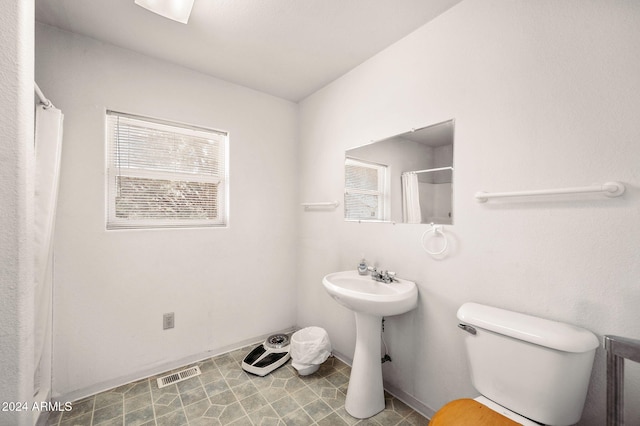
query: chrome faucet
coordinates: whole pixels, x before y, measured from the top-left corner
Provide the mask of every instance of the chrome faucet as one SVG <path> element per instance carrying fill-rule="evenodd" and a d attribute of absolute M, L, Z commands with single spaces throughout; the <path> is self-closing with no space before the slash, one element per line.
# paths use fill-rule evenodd
<path fill-rule="evenodd" d="M 397 273 L 393 272 L 384 270 L 379 271 L 374 267 L 369 266 L 368 269 L 370 271 L 372 279 L 376 281 L 386 283 L 388 284 L 392 282 L 399 282 L 399 280 L 395 277 Z"/>

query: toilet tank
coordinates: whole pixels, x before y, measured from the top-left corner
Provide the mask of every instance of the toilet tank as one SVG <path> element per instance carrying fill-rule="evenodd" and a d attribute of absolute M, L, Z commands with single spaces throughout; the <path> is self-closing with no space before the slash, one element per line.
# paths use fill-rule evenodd
<path fill-rule="evenodd" d="M 595 335 L 589 331 L 575 326 L 475 303 L 466 303 L 459 308 L 457 315 L 461 323 L 460 327 L 466 330 L 465 341 L 473 385 L 482 395 L 504 407 L 523 416 L 544 424 L 557 426 L 574 424 L 580 421 L 588 388 L 595 352 L 600 343 Z"/>

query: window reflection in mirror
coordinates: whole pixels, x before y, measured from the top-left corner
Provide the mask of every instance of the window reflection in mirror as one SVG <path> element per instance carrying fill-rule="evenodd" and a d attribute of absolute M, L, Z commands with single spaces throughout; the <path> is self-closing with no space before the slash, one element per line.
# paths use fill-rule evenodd
<path fill-rule="evenodd" d="M 386 165 L 347 157 L 345 161 L 345 218 L 353 220 L 357 220 L 361 219 L 383 221 L 388 220 L 389 216 L 388 187 L 389 189 L 387 167 Z"/>
<path fill-rule="evenodd" d="M 453 155 L 454 121 L 450 120 L 411 131 L 346 151 L 345 168 L 345 219 L 360 221 L 383 221 L 401 223 L 422 223 L 453 224 Z"/>

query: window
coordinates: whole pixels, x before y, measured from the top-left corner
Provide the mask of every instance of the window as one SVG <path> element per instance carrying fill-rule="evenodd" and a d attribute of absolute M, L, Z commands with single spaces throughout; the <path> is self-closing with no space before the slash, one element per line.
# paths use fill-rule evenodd
<path fill-rule="evenodd" d="M 345 218 L 348 220 L 387 220 L 389 216 L 387 206 L 387 166 L 350 158 L 345 159 Z"/>
<path fill-rule="evenodd" d="M 130 115 L 107 110 L 107 229 L 218 226 L 226 226 L 227 170 L 227 133 L 223 132 Z"/>

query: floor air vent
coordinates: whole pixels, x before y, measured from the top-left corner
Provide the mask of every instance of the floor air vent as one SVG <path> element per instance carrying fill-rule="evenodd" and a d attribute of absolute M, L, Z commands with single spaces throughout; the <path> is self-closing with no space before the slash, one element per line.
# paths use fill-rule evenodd
<path fill-rule="evenodd" d="M 181 371 L 164 376 L 157 379 L 158 388 L 162 388 L 175 383 L 183 381 L 190 378 L 202 374 L 198 366 L 194 366 Z"/>

